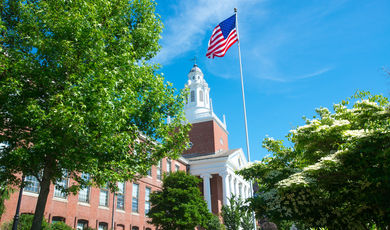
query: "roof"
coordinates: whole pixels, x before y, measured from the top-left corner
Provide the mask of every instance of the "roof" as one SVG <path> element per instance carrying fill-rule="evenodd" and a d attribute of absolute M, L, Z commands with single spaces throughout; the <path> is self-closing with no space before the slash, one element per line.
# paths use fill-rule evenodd
<path fill-rule="evenodd" d="M 224 158 L 229 156 L 239 150 L 240 149 L 232 149 L 230 150 L 224 150 L 214 153 L 207 153 L 209 154 L 199 153 L 184 154 L 181 156 L 190 161 L 204 160 L 209 159 Z"/>
<path fill-rule="evenodd" d="M 191 72 L 201 72 L 202 73 L 201 69 L 195 64 L 194 65 L 190 71 Z"/>

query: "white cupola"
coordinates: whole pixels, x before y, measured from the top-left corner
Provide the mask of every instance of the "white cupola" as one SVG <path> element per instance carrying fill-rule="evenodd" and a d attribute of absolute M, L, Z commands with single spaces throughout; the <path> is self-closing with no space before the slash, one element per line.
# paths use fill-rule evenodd
<path fill-rule="evenodd" d="M 190 122 L 194 121 L 198 119 L 212 116 L 212 108 L 210 99 L 209 94 L 210 90 L 207 83 L 204 79 L 204 75 L 198 66 L 195 63 L 194 65 L 188 74 L 188 81 L 185 87 L 189 89 L 189 94 L 186 102 L 185 109 L 186 118 Z"/>

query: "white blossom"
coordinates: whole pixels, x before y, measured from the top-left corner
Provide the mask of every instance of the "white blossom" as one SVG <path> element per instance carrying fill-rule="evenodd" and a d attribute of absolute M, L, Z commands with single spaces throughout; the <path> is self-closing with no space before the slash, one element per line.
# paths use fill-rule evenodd
<path fill-rule="evenodd" d="M 359 101 L 356 102 L 356 105 L 365 104 L 363 105 L 368 105 L 374 107 L 379 107 L 379 105 L 375 102 L 370 101 L 366 99 L 365 100 Z"/>

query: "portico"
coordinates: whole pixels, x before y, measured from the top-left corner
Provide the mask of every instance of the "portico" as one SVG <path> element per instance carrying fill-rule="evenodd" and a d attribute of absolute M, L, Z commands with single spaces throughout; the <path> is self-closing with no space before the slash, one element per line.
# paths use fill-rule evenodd
<path fill-rule="evenodd" d="M 250 184 L 240 176 L 234 173 L 241 168 L 238 163 L 240 160 L 246 164 L 246 160 L 241 149 L 234 149 L 232 150 L 224 150 L 214 154 L 186 154 L 184 157 L 189 161 L 190 167 L 190 174 L 200 177 L 203 181 L 202 187 L 204 197 L 208 205 L 210 211 L 216 214 L 220 212 L 222 205 L 228 204 L 228 199 L 233 196 L 245 199 L 250 196 Z"/>

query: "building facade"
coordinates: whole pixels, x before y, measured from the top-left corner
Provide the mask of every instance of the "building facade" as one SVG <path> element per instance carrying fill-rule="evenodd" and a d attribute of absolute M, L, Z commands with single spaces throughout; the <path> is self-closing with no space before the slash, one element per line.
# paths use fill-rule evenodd
<path fill-rule="evenodd" d="M 223 122 L 219 119 L 217 115 L 213 112 L 212 101 L 209 94 L 210 90 L 202 72 L 200 68 L 195 64 L 188 74 L 188 80 L 185 86 L 189 89 L 189 96 L 187 99 L 185 107 L 185 114 L 188 121 L 192 124 L 192 128 L 189 134 L 191 146 L 182 156 L 187 160 L 190 166 L 189 169 L 190 174 L 198 176 L 204 181 L 201 187 L 202 193 L 208 205 L 209 210 L 214 214 L 219 215 L 221 211 L 222 205 L 228 204 L 228 198 L 234 195 L 237 197 L 247 198 L 251 196 L 250 184 L 234 172 L 245 167 L 248 163 L 242 149 L 229 149 L 228 144 L 228 134 L 225 118 L 223 116 Z"/>
<path fill-rule="evenodd" d="M 119 190 L 115 195 L 106 188 L 89 187 L 82 190 L 76 195 L 71 195 L 65 196 L 61 191 L 56 189 L 55 185 L 51 185 L 50 191 L 47 202 L 44 215 L 46 220 L 51 223 L 58 221 L 62 221 L 73 228 L 84 229 L 88 227 L 98 229 L 111 229 L 113 219 L 114 221 L 114 228 L 120 230 L 146 230 L 155 229 L 152 225 L 148 224 L 146 214 L 150 208 L 150 193 L 157 190 L 161 190 L 162 186 L 161 178 L 164 173 L 178 171 L 178 170 L 185 171 L 188 163 L 185 159 L 172 160 L 166 158 L 161 160 L 159 165 L 151 168 L 149 175 L 134 182 L 129 182 L 118 184 Z M 39 185 L 36 179 L 30 176 L 25 179 L 30 182 L 28 186 L 24 188 L 20 214 L 30 214 L 34 213 L 39 190 Z M 6 210 L 1 218 L 0 223 L 8 222 L 14 218 L 18 196 L 18 191 L 15 191 L 5 203 Z M 71 184 L 75 181 L 65 180 L 59 183 Z"/>
<path fill-rule="evenodd" d="M 163 173 L 183 170 L 202 179 L 202 183 L 199 186 L 210 211 L 219 216 L 223 205 L 227 204 L 227 200 L 232 194 L 244 198 L 251 197 L 250 184 L 234 172 L 248 165 L 242 149 L 228 149 L 228 133 L 225 120 L 221 121 L 213 111 L 209 88 L 199 67 L 195 64 L 188 74 L 188 81 L 185 87 L 189 88 L 190 94 L 185 106 L 186 119 L 192 124 L 192 129 L 189 134 L 191 146 L 178 160 L 162 159 L 158 165 L 151 168 L 149 175 L 134 182 L 127 182 L 118 184 L 119 190 L 115 195 L 106 188 L 89 187 L 82 190 L 76 195 L 65 195 L 52 184 L 44 214 L 47 221 L 51 223 L 58 221 L 62 221 L 74 228 L 83 229 L 87 227 L 99 229 L 111 229 L 111 225 L 117 230 L 150 230 L 156 228 L 148 223 L 146 214 L 150 208 L 150 193 L 162 188 L 161 178 Z M 34 177 L 28 176 L 25 180 L 31 182 L 24 189 L 21 206 L 21 214 L 33 214 L 39 191 L 39 184 Z M 18 191 L 15 191 L 5 203 L 6 209 L 0 220 L 0 224 L 12 220 L 15 214 L 18 196 Z M 75 182 L 65 179 L 60 184 L 69 185 Z"/>

